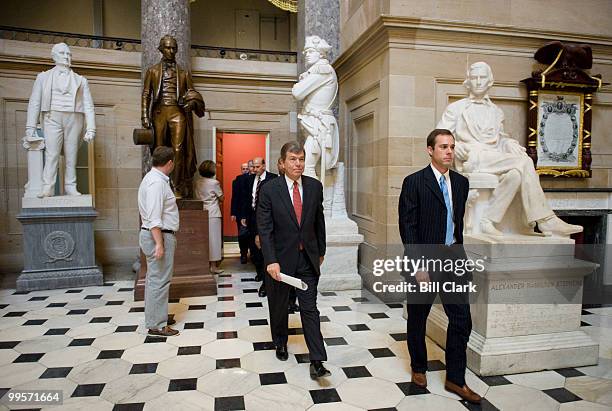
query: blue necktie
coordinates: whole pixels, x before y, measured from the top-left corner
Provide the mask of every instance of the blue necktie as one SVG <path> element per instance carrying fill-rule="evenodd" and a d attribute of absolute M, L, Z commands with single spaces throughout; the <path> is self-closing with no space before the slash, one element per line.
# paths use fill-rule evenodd
<path fill-rule="evenodd" d="M 443 194 L 445 203 L 447 209 L 446 224 L 446 229 L 445 244 L 450 246 L 453 242 L 454 225 L 453 220 L 452 210 L 449 193 L 444 175 L 441 175 L 439 181 L 441 190 Z"/>

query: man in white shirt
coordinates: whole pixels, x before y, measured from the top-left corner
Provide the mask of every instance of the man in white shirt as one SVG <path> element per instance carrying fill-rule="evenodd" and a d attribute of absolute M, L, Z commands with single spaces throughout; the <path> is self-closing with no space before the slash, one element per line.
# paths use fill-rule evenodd
<path fill-rule="evenodd" d="M 179 335 L 178 331 L 168 327 L 174 322 L 168 320 L 168 301 L 170 284 L 173 273 L 173 262 L 176 245 L 175 233 L 179 230 L 179 214 L 175 196 L 169 184 L 169 176 L 174 167 L 174 153 L 172 147 L 158 146 L 152 154 L 152 168 L 145 176 L 140 185 L 138 195 L 138 205 L 142 223 L 139 239 L 139 245 L 147 259 L 147 270 L 145 288 L 145 325 L 148 329 L 148 333 L 153 335 L 170 336 Z"/>
<path fill-rule="evenodd" d="M 86 78 L 77 74 L 71 70 L 71 51 L 65 43 L 58 43 L 52 47 L 52 56 L 56 65 L 53 69 L 39 73 L 34 84 L 28 105 L 24 146 L 29 149 L 29 142 L 37 140 L 36 131 L 37 125 L 40 121 L 44 132 L 45 162 L 42 178 L 43 184 L 42 191 L 36 195 L 41 198 L 53 195 L 57 174 L 60 152 L 64 152 L 66 170 L 64 177 L 64 190 L 66 195 L 80 195 L 76 186 L 76 171 L 77 155 L 81 135 L 88 143 L 94 140 L 96 131 L 94 106 Z"/>

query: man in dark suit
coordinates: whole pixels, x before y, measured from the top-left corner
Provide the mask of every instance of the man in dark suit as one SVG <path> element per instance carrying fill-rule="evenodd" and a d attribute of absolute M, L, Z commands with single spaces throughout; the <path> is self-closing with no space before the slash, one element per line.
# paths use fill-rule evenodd
<path fill-rule="evenodd" d="M 287 309 L 290 286 L 280 281 L 280 273 L 298 278 L 308 285 L 307 290 L 297 289 L 302 326 L 311 361 L 310 374 L 313 379 L 332 375 L 322 364 L 327 358 L 322 335 L 320 329 L 320 315 L 316 305 L 317 287 L 320 271 L 326 249 L 325 223 L 323 211 L 323 192 L 321 183 L 314 178 L 303 176 L 305 157 L 304 148 L 296 142 L 288 142 L 280 150 L 285 173 L 284 177 L 275 179 L 261 190 L 257 214 L 260 239 L 267 271 L 274 280 L 267 283 L 271 333 L 276 347 L 276 357 L 283 361 L 288 359 L 287 345 L 288 335 L 288 313 Z"/>
<path fill-rule="evenodd" d="M 242 219 L 241 212 L 241 205 L 245 202 L 243 193 L 241 189 L 244 185 L 242 180 L 248 179 L 249 171 L 248 163 L 241 163 L 241 174 L 234 179 L 232 183 L 231 212 L 231 220 L 236 222 L 238 231 L 238 241 L 241 255 L 240 259 L 242 264 L 247 264 L 247 259 L 249 244 L 248 230 L 247 227 L 242 225 L 241 220 Z"/>
<path fill-rule="evenodd" d="M 299 307 L 297 304 L 297 296 L 295 287 L 290 287 L 289 294 L 288 309 L 289 315 L 294 313 L 299 312 Z M 282 158 L 279 157 L 277 161 L 277 167 L 280 177 L 283 177 L 285 173 L 284 170 L 284 164 Z"/>
<path fill-rule="evenodd" d="M 266 171 L 265 160 L 260 157 L 253 158 L 253 163 L 255 174 L 250 175 L 246 181 L 244 188 L 249 194 L 249 200 L 244 213 L 249 231 L 250 239 L 249 247 L 251 255 L 251 259 L 257 270 L 256 281 L 263 281 L 258 292 L 259 297 L 266 297 L 266 286 L 267 276 L 264 269 L 264 261 L 262 253 L 258 234 L 256 209 L 259 201 L 259 196 L 261 188 L 278 176 L 276 174 Z"/>
<path fill-rule="evenodd" d="M 400 233 L 405 250 L 405 255 L 412 259 L 423 259 L 428 262 L 467 259 L 463 246 L 463 221 L 469 186 L 467 178 L 449 169 L 454 160 L 455 140 L 451 132 L 445 129 L 434 129 L 427 138 L 427 149 L 431 158 L 431 164 L 404 179 L 398 207 Z M 476 403 L 482 399 L 465 384 L 466 350 L 472 326 L 468 293 L 439 292 L 449 322 L 446 346 L 446 376 L 445 389 L 458 395 L 465 400 Z M 427 318 L 437 291 L 409 293 L 407 304 L 408 317 L 407 324 L 407 340 L 411 361 L 413 383 L 421 387 L 426 387 L 427 354 L 425 336 Z M 419 271 L 412 273 L 410 278 L 419 290 L 421 283 L 435 283 L 452 282 L 462 284 L 470 280 L 471 273 L 460 276 L 457 271 L 450 272 L 434 267 L 431 272 Z"/>

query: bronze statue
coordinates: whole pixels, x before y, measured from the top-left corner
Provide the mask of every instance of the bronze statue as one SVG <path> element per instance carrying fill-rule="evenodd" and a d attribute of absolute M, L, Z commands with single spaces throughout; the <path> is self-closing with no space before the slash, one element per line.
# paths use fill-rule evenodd
<path fill-rule="evenodd" d="M 160 39 L 159 50 L 163 56 L 160 62 L 148 68 L 144 80 L 142 96 L 142 112 L 141 116 L 142 126 L 148 129 L 153 128 L 154 136 L 151 151 L 158 146 L 168 146 L 173 148 L 175 152 L 175 167 L 171 177 L 175 194 L 179 198 L 192 198 L 193 194 L 192 181 L 197 168 L 192 111 L 199 117 L 203 117 L 205 105 L 202 96 L 194 89 L 190 73 L 182 68 L 176 63 L 177 43 L 174 37 L 167 35 Z"/>

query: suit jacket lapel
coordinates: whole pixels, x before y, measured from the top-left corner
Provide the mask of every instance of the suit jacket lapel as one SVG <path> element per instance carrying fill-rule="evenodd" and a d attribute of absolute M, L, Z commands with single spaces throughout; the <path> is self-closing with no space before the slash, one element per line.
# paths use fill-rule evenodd
<path fill-rule="evenodd" d="M 457 204 L 463 199 L 460 199 L 460 193 L 459 180 L 452 170 L 450 172 L 451 184 L 453 208 L 453 220 L 456 214 Z"/>
<path fill-rule="evenodd" d="M 278 190 L 280 190 L 280 196 L 285 205 L 289 212 L 292 218 L 291 219 L 295 224 L 299 226 L 293 205 L 289 193 L 286 183 L 286 179 L 283 177 L 278 177 L 279 182 L 277 185 Z"/>
<path fill-rule="evenodd" d="M 427 182 L 427 186 L 441 202 L 446 208 L 446 204 L 443 197 L 440 187 L 439 183 L 436 181 L 435 176 L 430 165 L 425 170 L 425 178 Z"/>

